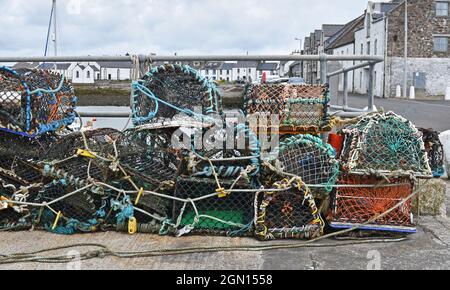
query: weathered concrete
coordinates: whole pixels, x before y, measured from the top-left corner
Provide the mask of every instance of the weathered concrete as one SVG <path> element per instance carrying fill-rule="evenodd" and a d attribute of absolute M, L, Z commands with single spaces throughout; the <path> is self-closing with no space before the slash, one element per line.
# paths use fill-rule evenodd
<path fill-rule="evenodd" d="M 398 243 L 385 243 L 339 246 L 337 241 L 329 240 L 322 242 L 330 246 L 318 248 L 308 248 L 250 252 L 211 253 L 148 258 L 124 259 L 109 257 L 81 262 L 81 269 L 151 269 L 202 270 L 206 269 L 225 270 L 267 270 L 290 269 L 367 269 L 375 256 L 380 255 L 381 269 L 450 269 L 450 223 L 448 218 L 423 217 L 417 234 L 410 236 L 409 240 Z M 20 233 L 1 233 L 0 245 L 2 249 L 2 254 L 6 254 L 31 251 L 51 247 L 80 243 L 98 243 L 106 245 L 116 251 L 136 251 L 153 250 L 159 248 L 173 248 L 207 246 L 221 246 L 267 245 L 271 243 L 263 243 L 250 239 L 239 239 L 204 237 L 188 237 L 180 238 L 162 237 L 151 235 L 140 235 L 130 236 L 119 233 L 106 233 L 70 236 L 59 236 L 42 232 L 22 232 Z M 12 265 L 0 265 L 0 269 L 69 269 L 74 266 L 70 264 L 16 264 Z M 91 247 L 79 248 L 72 249 L 81 252 L 96 249 Z M 54 253 L 65 255 L 69 251 L 65 250 Z"/>
<path fill-rule="evenodd" d="M 416 183 L 416 188 L 419 192 L 420 200 L 419 206 L 416 198 L 413 202 L 413 212 L 416 213 L 419 207 L 420 211 L 420 215 L 426 215 L 447 217 L 446 193 L 447 185 L 443 180 L 439 179 L 431 179 L 429 180 L 418 180 Z"/>

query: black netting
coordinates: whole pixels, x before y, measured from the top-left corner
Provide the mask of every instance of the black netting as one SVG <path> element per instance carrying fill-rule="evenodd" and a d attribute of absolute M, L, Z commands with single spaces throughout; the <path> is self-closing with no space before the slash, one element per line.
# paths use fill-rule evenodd
<path fill-rule="evenodd" d="M 204 197 L 212 194 L 213 196 L 194 202 L 195 208 L 192 203 L 185 203 L 175 201 L 173 208 L 173 221 L 180 221 L 180 227 L 189 226 L 194 225 L 194 233 L 218 235 L 237 236 L 248 235 L 251 231 L 253 225 L 254 215 L 253 207 L 255 194 L 246 192 L 238 191 L 252 188 L 248 182 L 242 181 L 234 185 L 235 191 L 225 196 L 219 197 L 217 190 L 218 186 L 213 179 L 204 179 L 184 177 L 177 178 L 175 194 L 177 198 L 194 200 L 198 198 Z M 222 181 L 221 184 L 224 188 L 228 189 L 232 188 L 233 181 Z"/>
<path fill-rule="evenodd" d="M 425 145 L 425 149 L 427 153 L 429 164 L 431 168 L 434 177 L 438 178 L 444 175 L 445 170 L 444 169 L 444 149 L 439 137 L 439 133 L 430 129 L 426 129 L 420 128 L 419 130 L 423 135 L 423 140 Z"/>

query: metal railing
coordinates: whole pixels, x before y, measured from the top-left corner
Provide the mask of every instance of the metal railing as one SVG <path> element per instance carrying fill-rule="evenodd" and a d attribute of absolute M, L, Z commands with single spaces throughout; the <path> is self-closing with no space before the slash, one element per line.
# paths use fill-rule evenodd
<path fill-rule="evenodd" d="M 356 55 L 352 56 L 348 55 L 333 55 L 321 54 L 319 55 L 213 55 L 207 56 L 203 55 L 179 56 L 160 56 L 156 55 L 120 56 L 57 56 L 15 57 L 0 57 L 0 63 L 31 62 L 98 62 L 102 61 L 115 62 L 128 62 L 135 64 L 139 59 L 140 69 L 142 73 L 145 64 L 156 62 L 219 61 L 315 61 L 319 62 L 320 68 L 320 83 L 328 83 L 330 78 L 340 74 L 344 74 L 344 106 L 332 106 L 332 109 L 341 110 L 337 115 L 343 117 L 355 117 L 367 111 L 356 108 L 352 108 L 348 106 L 348 72 L 364 67 L 369 66 L 368 112 L 374 109 L 374 65 L 385 60 L 382 56 L 378 56 Z M 328 73 L 328 61 L 361 61 L 362 63 L 330 73 Z M 106 113 L 96 112 L 94 113 L 82 114 L 82 117 L 108 117 L 112 118 L 125 117 L 130 117 L 124 113 L 118 113 L 110 112 Z"/>

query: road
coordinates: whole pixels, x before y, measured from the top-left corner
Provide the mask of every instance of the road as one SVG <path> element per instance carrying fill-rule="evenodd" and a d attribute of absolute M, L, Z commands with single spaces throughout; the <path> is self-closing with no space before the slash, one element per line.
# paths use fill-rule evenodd
<path fill-rule="evenodd" d="M 412 121 L 416 126 L 426 128 L 432 128 L 441 132 L 450 130 L 450 101 L 425 101 L 401 99 L 388 99 L 376 98 L 375 101 L 376 108 L 382 108 L 386 111 L 392 111 Z M 368 102 L 366 96 L 351 95 L 349 98 L 349 106 L 359 108 L 367 107 Z M 336 104 L 336 99 L 331 103 Z"/>

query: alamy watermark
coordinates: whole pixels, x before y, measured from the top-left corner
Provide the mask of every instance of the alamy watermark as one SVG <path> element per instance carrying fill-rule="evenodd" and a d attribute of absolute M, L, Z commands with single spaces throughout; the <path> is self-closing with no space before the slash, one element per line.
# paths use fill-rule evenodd
<path fill-rule="evenodd" d="M 85 1 L 86 0 L 69 0 L 67 4 L 66 5 L 66 10 L 68 14 L 73 15 L 77 15 L 81 14 L 82 10 L 82 7 Z"/>
<path fill-rule="evenodd" d="M 379 251 L 375 250 L 372 250 L 367 253 L 367 258 L 369 261 L 367 265 L 367 270 L 381 270 L 381 255 Z"/>
<path fill-rule="evenodd" d="M 75 250 L 71 250 L 73 251 L 69 251 L 66 255 L 67 258 L 72 260 L 68 263 L 67 262 L 66 269 L 69 270 L 81 270 L 82 268 L 81 256 L 80 252 L 79 252 Z"/>
<path fill-rule="evenodd" d="M 210 151 L 215 150 L 237 150 L 256 149 L 261 152 L 262 159 L 272 159 L 277 158 L 279 153 L 280 139 L 279 129 L 280 125 L 280 116 L 272 114 L 257 114 L 249 116 L 244 116 L 243 114 L 220 116 L 209 115 L 205 116 L 201 115 L 201 108 L 195 108 L 194 113 L 194 117 L 189 117 L 183 114 L 177 115 L 173 120 L 180 120 L 180 124 L 183 124 L 172 136 L 171 144 L 173 149 L 196 150 Z M 200 121 L 198 116 L 202 116 Z"/>

